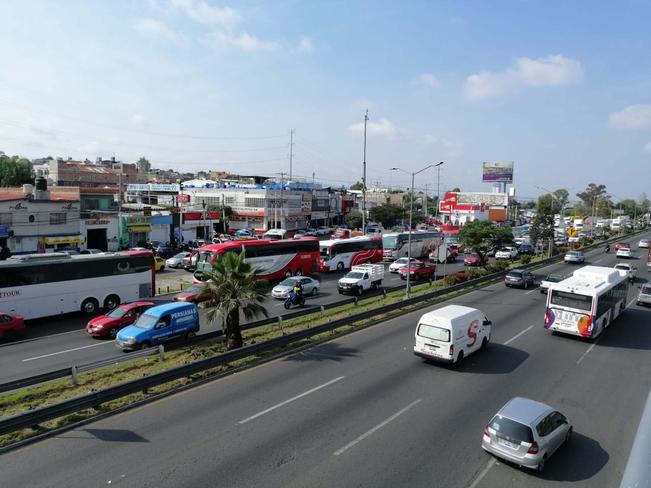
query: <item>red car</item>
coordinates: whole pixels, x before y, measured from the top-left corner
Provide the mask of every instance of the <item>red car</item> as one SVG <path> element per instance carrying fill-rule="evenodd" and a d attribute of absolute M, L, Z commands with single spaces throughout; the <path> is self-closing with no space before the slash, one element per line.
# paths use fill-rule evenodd
<path fill-rule="evenodd" d="M 203 292 L 203 286 L 194 284 L 188 288 L 184 291 L 175 295 L 173 299 L 175 301 L 180 301 L 192 303 L 196 304 L 210 299 L 209 295 Z"/>
<path fill-rule="evenodd" d="M 12 314 L 0 313 L 0 339 L 12 340 L 19 336 L 21 336 L 25 334 L 26 329 L 23 317 L 19 315 Z"/>
<path fill-rule="evenodd" d="M 420 261 L 414 261 L 408 266 L 403 267 L 399 269 L 399 274 L 401 279 L 406 280 L 409 273 L 410 278 L 416 281 L 420 279 L 428 279 L 434 277 L 436 270 L 436 265 L 434 264 L 425 263 Z"/>
<path fill-rule="evenodd" d="M 615 251 L 620 250 L 618 249 L 625 248 L 630 249 L 630 244 L 625 242 L 617 242 L 619 243 L 615 243 L 614 247 Z"/>
<path fill-rule="evenodd" d="M 474 253 L 464 258 L 464 265 L 469 266 L 483 266 L 487 264 L 488 262 L 488 257 L 486 256 L 480 257 L 480 255 L 476 253 Z"/>
<path fill-rule="evenodd" d="M 143 312 L 156 305 L 155 303 L 146 301 L 138 301 L 127 304 L 123 304 L 104 315 L 99 316 L 94 318 L 89 321 L 86 327 L 86 332 L 94 337 L 106 337 L 115 338 L 119 330 L 134 323 Z"/>

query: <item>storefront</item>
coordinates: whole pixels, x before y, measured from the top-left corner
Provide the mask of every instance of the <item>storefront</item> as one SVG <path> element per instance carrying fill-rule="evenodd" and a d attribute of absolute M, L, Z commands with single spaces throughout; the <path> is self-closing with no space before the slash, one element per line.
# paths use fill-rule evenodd
<path fill-rule="evenodd" d="M 38 252 L 54 252 L 64 250 L 77 249 L 81 247 L 86 241 L 85 237 L 81 235 L 67 235 L 63 236 L 49 236 L 43 237 L 37 248 Z"/>
<path fill-rule="evenodd" d="M 149 234 L 151 231 L 151 216 L 135 215 L 127 215 L 121 217 L 122 221 L 120 244 L 120 248 L 129 248 L 141 245 L 149 240 Z"/>

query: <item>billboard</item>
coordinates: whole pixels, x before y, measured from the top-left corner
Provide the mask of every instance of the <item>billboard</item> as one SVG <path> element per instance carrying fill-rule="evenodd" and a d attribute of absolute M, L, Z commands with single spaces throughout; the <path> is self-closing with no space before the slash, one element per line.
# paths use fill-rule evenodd
<path fill-rule="evenodd" d="M 490 183 L 498 182 L 513 183 L 513 170 L 514 162 L 483 162 L 482 181 Z"/>
<path fill-rule="evenodd" d="M 507 193 L 479 193 L 461 192 L 456 195 L 456 205 L 462 205 L 477 206 L 482 204 L 486 206 L 499 206 L 506 207 L 508 204 L 508 197 Z"/>

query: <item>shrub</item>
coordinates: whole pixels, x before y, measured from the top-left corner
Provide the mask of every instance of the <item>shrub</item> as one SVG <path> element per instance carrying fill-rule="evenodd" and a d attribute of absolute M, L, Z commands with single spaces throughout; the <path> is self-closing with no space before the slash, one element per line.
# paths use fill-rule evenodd
<path fill-rule="evenodd" d="M 473 268 L 469 270 L 469 279 L 475 279 L 483 276 L 489 273 L 488 272 L 487 270 L 482 268 Z"/>
<path fill-rule="evenodd" d="M 457 278 L 456 274 L 448 274 L 450 275 L 446 275 L 444 279 L 444 283 L 448 286 L 452 286 L 456 284 L 457 284 Z"/>
<path fill-rule="evenodd" d="M 528 255 L 524 255 L 520 257 L 520 262 L 523 264 L 528 264 L 531 262 L 532 258 L 532 256 Z"/>
<path fill-rule="evenodd" d="M 506 270 L 510 267 L 510 262 L 508 261 L 495 261 L 495 262 L 486 266 L 486 270 L 490 273 L 494 273 Z"/>
<path fill-rule="evenodd" d="M 446 285 L 450 286 L 467 281 L 469 277 L 469 272 L 465 271 L 460 271 L 462 272 L 458 272 L 451 274 L 447 275 L 444 279 Z"/>

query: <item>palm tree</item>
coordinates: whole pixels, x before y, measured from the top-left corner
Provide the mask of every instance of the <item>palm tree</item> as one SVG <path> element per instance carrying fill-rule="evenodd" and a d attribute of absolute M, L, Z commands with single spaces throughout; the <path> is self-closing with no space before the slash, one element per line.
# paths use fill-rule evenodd
<path fill-rule="evenodd" d="M 268 312 L 262 304 L 265 298 L 263 291 L 265 283 L 256 279 L 256 270 L 248 263 L 244 262 L 244 249 L 241 253 L 228 252 L 218 257 L 210 270 L 203 273 L 203 278 L 206 283 L 205 290 L 211 298 L 205 303 L 208 309 L 207 318 L 211 322 L 220 317 L 225 318 L 225 332 L 228 350 L 242 347 L 243 341 L 240 326 L 240 310 L 248 321 L 259 315 L 268 316 Z"/>

